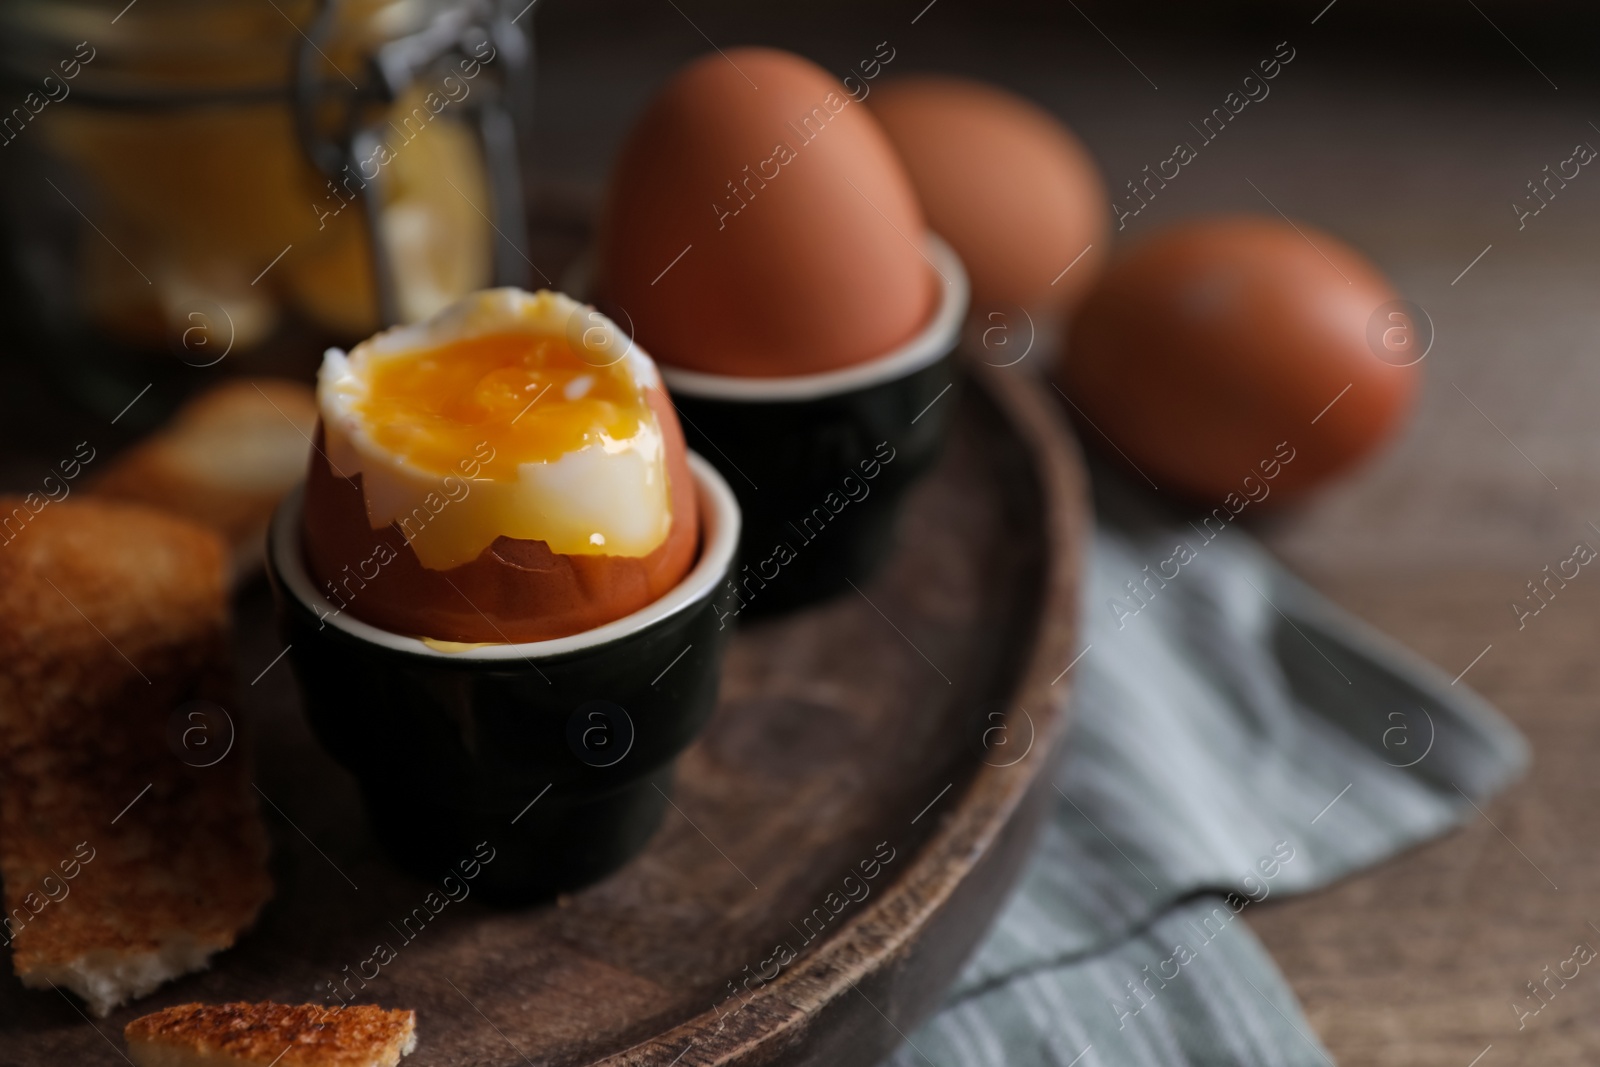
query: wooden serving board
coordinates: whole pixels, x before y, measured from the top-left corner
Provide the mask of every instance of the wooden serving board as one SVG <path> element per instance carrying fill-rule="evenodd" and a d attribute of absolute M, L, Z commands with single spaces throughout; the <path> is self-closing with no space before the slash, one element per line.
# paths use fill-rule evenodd
<path fill-rule="evenodd" d="M 745 627 L 732 643 L 716 718 L 679 762 L 673 804 L 645 854 L 603 882 L 553 905 L 502 912 L 469 897 L 428 910 L 429 885 L 393 871 L 367 835 L 353 783 L 317 747 L 301 721 L 291 674 L 281 661 L 265 589 L 252 590 L 240 604 L 237 708 L 256 736 L 257 783 L 274 837 L 277 895 L 253 930 L 207 972 L 176 982 L 93 1026 L 63 994 L 25 991 L 9 976 L 0 981 L 0 1059 L 9 1065 L 122 1064 L 120 1029 L 137 1014 L 182 1001 L 271 1000 L 336 1004 L 328 984 L 361 991 L 360 971 L 370 976 L 359 1000 L 418 1011 L 420 1046 L 412 1065 L 873 1064 L 928 1014 L 986 928 L 1024 861 L 1048 796 L 1052 758 L 1064 734 L 1062 671 L 1073 656 L 1079 569 L 1090 528 L 1082 464 L 1054 404 L 1018 372 L 971 367 L 950 447 L 903 514 L 895 559 L 872 584 L 801 614 Z"/>

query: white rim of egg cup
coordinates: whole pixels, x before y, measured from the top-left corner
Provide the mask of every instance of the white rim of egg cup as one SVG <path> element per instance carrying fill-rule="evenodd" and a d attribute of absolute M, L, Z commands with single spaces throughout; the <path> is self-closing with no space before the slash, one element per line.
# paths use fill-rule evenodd
<path fill-rule="evenodd" d="M 284 585 L 299 603 L 347 635 L 398 652 L 450 662 L 497 662 L 545 659 L 596 648 L 637 632 L 679 613 L 721 585 L 739 540 L 741 521 L 739 506 L 730 487 L 713 466 L 691 450 L 687 458 L 696 487 L 696 500 L 702 521 L 699 556 L 687 575 L 663 596 L 635 612 L 586 631 L 564 637 L 530 642 L 488 644 L 458 651 L 444 651 L 430 646 L 421 638 L 385 630 L 336 608 L 315 586 L 305 565 L 301 536 L 304 489 L 303 482 L 284 498 L 272 521 L 272 562 Z"/>
<path fill-rule="evenodd" d="M 902 378 L 939 360 L 957 346 L 970 299 L 969 280 L 958 255 L 944 240 L 928 230 L 920 250 L 942 283 L 939 303 L 929 321 L 909 340 L 879 357 L 833 371 L 805 375 L 776 377 L 750 377 L 716 374 L 678 368 L 656 359 L 656 366 L 671 395 L 746 402 L 798 402 L 844 393 Z M 587 299 L 592 279 L 592 259 L 587 255 L 572 267 L 563 280 L 579 299 Z"/>

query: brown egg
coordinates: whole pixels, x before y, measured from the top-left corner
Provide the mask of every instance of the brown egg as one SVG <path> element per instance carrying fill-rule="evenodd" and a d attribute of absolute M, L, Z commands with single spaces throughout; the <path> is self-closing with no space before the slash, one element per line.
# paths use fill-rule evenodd
<path fill-rule="evenodd" d="M 424 568 L 397 523 L 375 531 L 369 526 L 360 474 L 349 480 L 333 474 L 325 458 L 320 427 L 305 489 L 305 544 L 309 569 L 315 582 L 352 615 L 389 631 L 453 642 L 488 643 L 538 641 L 577 634 L 642 609 L 670 591 L 692 567 L 700 549 L 698 503 L 681 429 L 664 390 L 653 388 L 649 397 L 666 439 L 672 525 L 664 543 L 644 557 L 555 554 L 543 541 L 500 537 L 474 560 L 443 571 Z"/>
<path fill-rule="evenodd" d="M 336 610 L 393 632 L 448 642 L 529 642 L 577 634 L 638 611 L 669 592 L 691 569 L 699 551 L 699 502 L 679 421 L 651 359 L 597 312 L 558 293 L 497 289 L 469 295 L 423 323 L 384 331 L 345 354 L 333 349 L 325 355 L 316 393 L 320 417 L 304 496 L 303 541 L 309 573 Z"/>
<path fill-rule="evenodd" d="M 1386 350 L 1382 359 L 1369 339 L 1369 326 L 1397 296 L 1387 281 L 1363 256 L 1323 231 L 1266 217 L 1230 217 L 1186 223 L 1149 237 L 1114 263 L 1074 318 L 1067 355 L 1057 379 L 1090 443 L 1106 443 L 1159 487 L 1211 505 L 1233 494 L 1284 499 L 1319 485 L 1367 455 L 1394 432 L 1413 402 L 1420 371 Z"/>
<path fill-rule="evenodd" d="M 596 291 L 661 363 L 711 373 L 753 377 L 811 374 L 869 361 L 894 349 L 923 327 L 933 312 L 938 279 L 921 252 L 925 223 L 909 178 L 877 121 L 834 77 L 803 58 L 773 49 L 743 48 L 704 57 L 677 74 L 629 134 L 613 171 L 597 238 Z"/>
<path fill-rule="evenodd" d="M 1077 137 L 1047 111 L 1016 95 L 982 83 L 947 77 L 914 77 L 886 84 L 870 95 L 870 104 L 905 162 L 932 229 L 954 246 L 972 279 L 974 315 L 1017 307 L 1049 317 L 1069 313 L 1099 274 L 1110 245 L 1106 187 L 1092 158 Z"/>

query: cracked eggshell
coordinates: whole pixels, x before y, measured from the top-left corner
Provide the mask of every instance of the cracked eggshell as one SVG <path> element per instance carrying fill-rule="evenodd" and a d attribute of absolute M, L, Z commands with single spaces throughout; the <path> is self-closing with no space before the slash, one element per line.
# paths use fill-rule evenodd
<path fill-rule="evenodd" d="M 321 590 L 357 618 L 395 632 L 447 642 L 500 643 L 546 640 L 582 632 L 641 609 L 673 588 L 693 566 L 699 548 L 699 513 L 682 430 L 651 360 L 635 345 L 623 357 L 653 416 L 648 448 L 661 456 L 666 476 L 664 499 L 638 474 L 639 456 L 592 447 L 570 452 L 513 482 L 476 480 L 454 471 L 456 483 L 470 487 L 457 499 L 436 491 L 431 507 L 426 498 L 443 480 L 441 473 L 412 471 L 405 459 L 384 453 L 363 430 L 351 398 L 362 386 L 351 379 L 360 346 L 348 357 L 333 351 L 325 364 L 320 399 L 322 410 L 306 484 L 303 543 L 308 569 Z M 558 294 L 527 294 L 498 290 L 474 295 L 426 324 L 385 332 L 365 344 L 380 355 L 491 331 L 562 329 L 573 309 L 588 310 Z M 449 533 L 452 546 L 469 545 L 467 558 L 424 558 L 427 530 L 412 543 L 396 517 L 412 513 L 414 504 L 430 512 L 429 525 Z M 573 539 L 599 522 L 612 532 L 609 544 L 628 543 L 649 551 L 612 556 Z M 547 539 L 509 536 L 499 531 L 534 522 L 570 551 L 555 551 Z M 498 523 L 476 542 L 447 527 L 446 520 L 467 526 L 468 520 Z"/>

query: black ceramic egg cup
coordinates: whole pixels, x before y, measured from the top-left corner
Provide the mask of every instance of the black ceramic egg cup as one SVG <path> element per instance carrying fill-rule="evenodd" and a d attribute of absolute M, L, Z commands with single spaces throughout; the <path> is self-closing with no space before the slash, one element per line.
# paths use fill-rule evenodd
<path fill-rule="evenodd" d="M 923 248 L 940 284 L 940 301 L 930 321 L 913 339 L 876 359 L 835 372 L 782 378 L 754 378 L 717 375 L 660 367 L 691 447 L 714 464 L 737 494 L 744 517 L 740 567 L 733 579 L 733 610 L 744 618 L 777 613 L 823 599 L 868 580 L 890 553 L 895 521 L 907 492 L 935 463 L 956 405 L 958 375 L 955 353 L 968 303 L 968 282 L 959 258 L 942 240 L 929 233 Z"/>
<path fill-rule="evenodd" d="M 704 460 L 690 455 L 704 531 L 698 563 L 673 591 L 635 614 L 570 638 L 446 651 L 341 614 L 317 591 L 302 561 L 300 492 L 286 499 L 274 521 L 267 555 L 284 637 L 313 730 L 329 753 L 357 777 L 374 834 L 398 866 L 421 877 L 438 877 L 464 861 L 484 861 L 477 887 L 487 898 L 512 903 L 542 899 L 598 880 L 641 851 L 663 816 L 675 761 L 715 708 L 722 654 L 730 628 L 729 590 L 740 526 L 739 510 L 729 487 Z"/>

